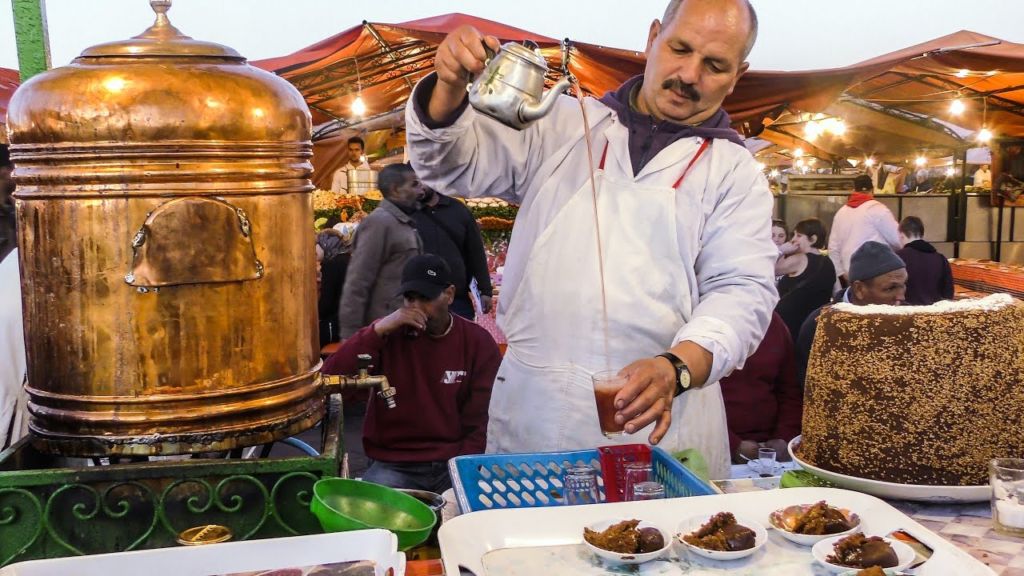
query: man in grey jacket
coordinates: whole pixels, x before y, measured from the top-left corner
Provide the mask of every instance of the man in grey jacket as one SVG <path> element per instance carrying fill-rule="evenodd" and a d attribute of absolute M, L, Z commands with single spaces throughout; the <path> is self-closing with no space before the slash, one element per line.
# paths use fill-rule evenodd
<path fill-rule="evenodd" d="M 363 327 L 399 308 L 403 302 L 399 290 L 403 266 L 412 257 L 422 252 L 422 243 L 410 214 L 415 210 L 417 198 L 422 194 L 421 183 L 409 164 L 394 164 L 384 168 L 378 176 L 378 185 L 384 197 L 379 206 L 359 224 L 354 237 L 354 245 L 339 306 L 339 332 L 342 339 L 347 338 Z"/>

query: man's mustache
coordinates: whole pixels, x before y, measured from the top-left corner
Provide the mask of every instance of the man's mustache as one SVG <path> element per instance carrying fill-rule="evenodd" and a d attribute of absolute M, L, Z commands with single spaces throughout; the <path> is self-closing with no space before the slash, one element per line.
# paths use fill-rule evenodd
<path fill-rule="evenodd" d="M 680 93 L 685 97 L 695 102 L 700 101 L 700 95 L 693 85 L 685 83 L 675 78 L 669 78 L 662 83 L 661 88 L 674 90 Z"/>

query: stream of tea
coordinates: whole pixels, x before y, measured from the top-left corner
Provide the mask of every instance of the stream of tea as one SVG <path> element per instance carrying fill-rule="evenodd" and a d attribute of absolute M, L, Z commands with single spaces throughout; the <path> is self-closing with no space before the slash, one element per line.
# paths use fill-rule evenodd
<path fill-rule="evenodd" d="M 594 157 L 592 143 L 592 136 L 585 106 L 582 89 L 578 81 L 573 77 L 573 85 L 580 107 L 582 115 L 589 167 L 589 177 L 592 194 L 592 202 L 598 255 L 599 273 L 601 292 L 602 316 L 602 328 L 605 365 L 604 370 L 614 369 L 610 365 L 610 357 L 608 315 L 602 242 L 597 193 L 595 179 Z"/>

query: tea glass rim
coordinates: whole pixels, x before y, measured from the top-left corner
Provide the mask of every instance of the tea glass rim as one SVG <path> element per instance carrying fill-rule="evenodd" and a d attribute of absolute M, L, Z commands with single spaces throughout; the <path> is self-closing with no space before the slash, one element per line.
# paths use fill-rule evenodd
<path fill-rule="evenodd" d="M 1024 473 L 1024 458 L 1016 458 L 1008 457 L 1006 458 L 995 458 L 990 461 L 990 468 L 992 471 L 999 470 L 1009 472 L 1017 472 Z"/>
<path fill-rule="evenodd" d="M 628 378 L 619 375 L 620 370 L 611 369 L 607 370 L 603 370 L 595 372 L 592 374 L 591 378 L 593 382 L 608 382 L 621 379 L 625 380 Z"/>

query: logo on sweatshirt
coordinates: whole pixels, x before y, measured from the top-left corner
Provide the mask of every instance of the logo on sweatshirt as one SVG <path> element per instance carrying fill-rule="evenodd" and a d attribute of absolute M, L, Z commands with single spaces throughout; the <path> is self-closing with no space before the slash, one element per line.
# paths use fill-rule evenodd
<path fill-rule="evenodd" d="M 462 383 L 466 375 L 466 371 L 461 371 L 446 370 L 443 377 L 442 382 L 444 384 L 458 384 Z"/>

